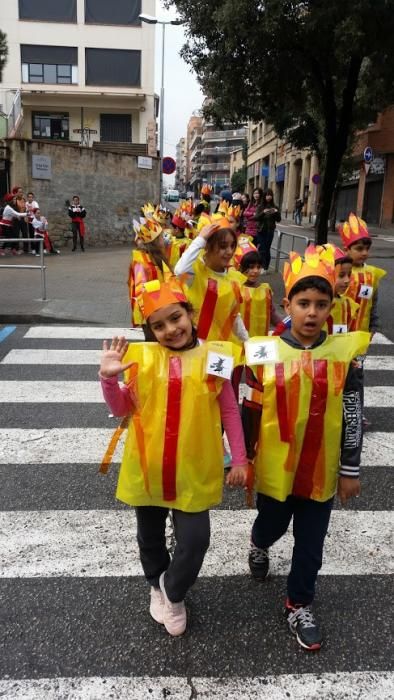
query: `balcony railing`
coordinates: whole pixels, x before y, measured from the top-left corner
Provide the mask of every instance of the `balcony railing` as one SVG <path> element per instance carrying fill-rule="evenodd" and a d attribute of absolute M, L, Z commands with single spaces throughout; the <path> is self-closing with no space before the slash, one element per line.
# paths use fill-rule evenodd
<path fill-rule="evenodd" d="M 240 129 L 232 129 L 220 131 L 205 131 L 202 135 L 202 141 L 205 142 L 210 141 L 214 141 L 238 139 L 242 139 L 246 137 L 246 131 L 245 127 Z"/>
<path fill-rule="evenodd" d="M 194 146 L 197 141 L 201 141 L 201 135 L 202 137 L 201 131 L 199 132 L 193 132 L 191 139 L 189 148 L 192 150 Z"/>
<path fill-rule="evenodd" d="M 204 172 L 215 172 L 219 171 L 228 172 L 230 169 L 230 163 L 228 162 L 224 162 L 220 163 L 210 163 L 202 164 L 201 167 L 201 171 Z"/>
<path fill-rule="evenodd" d="M 201 152 L 202 156 L 219 156 L 224 154 L 228 154 L 232 153 L 235 149 L 235 146 L 219 146 L 215 147 L 203 147 Z"/>

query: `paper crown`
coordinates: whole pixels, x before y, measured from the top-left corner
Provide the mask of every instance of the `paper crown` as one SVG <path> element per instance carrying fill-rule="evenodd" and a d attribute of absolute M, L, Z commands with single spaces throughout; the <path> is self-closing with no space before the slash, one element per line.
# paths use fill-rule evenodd
<path fill-rule="evenodd" d="M 234 261 L 235 265 L 238 269 L 241 263 L 243 257 L 248 253 L 252 252 L 256 252 L 257 250 L 256 246 L 250 241 L 248 237 L 244 236 L 239 236 L 237 243 L 237 247 L 234 254 Z"/>
<path fill-rule="evenodd" d="M 162 226 L 156 221 L 152 218 L 140 218 L 139 222 L 134 219 L 133 222 L 133 228 L 135 233 L 136 239 L 145 243 L 149 243 L 156 239 L 163 231 Z"/>
<path fill-rule="evenodd" d="M 345 247 L 348 247 L 357 242 L 363 239 L 370 239 L 370 235 L 365 221 L 360 218 L 353 213 L 350 213 L 347 221 L 338 227 L 342 242 Z"/>
<path fill-rule="evenodd" d="M 241 212 L 241 207 L 238 205 L 229 204 L 226 200 L 222 200 L 219 205 L 218 209 L 218 213 L 220 213 L 226 218 L 238 220 Z"/>
<path fill-rule="evenodd" d="M 225 228 L 231 228 L 233 223 L 226 218 L 219 212 L 215 214 L 211 215 L 203 211 L 199 218 L 197 226 L 197 232 L 200 232 L 204 226 L 212 224 L 216 224 L 218 229 Z"/>
<path fill-rule="evenodd" d="M 155 208 L 153 204 L 149 202 L 147 202 L 141 207 L 141 211 L 144 218 L 151 216 L 153 216 L 154 212 L 155 212 Z"/>
<path fill-rule="evenodd" d="M 289 253 L 289 261 L 284 264 L 283 276 L 285 287 L 287 297 L 294 285 L 302 279 L 312 276 L 316 276 L 324 278 L 334 290 L 335 284 L 334 256 L 332 251 L 330 252 L 331 262 L 327 259 L 321 259 L 318 251 L 314 245 L 309 245 L 305 251 L 305 260 L 303 261 L 300 254 L 293 251 Z"/>
<path fill-rule="evenodd" d="M 330 243 L 325 244 L 316 246 L 316 249 L 319 255 L 322 260 L 327 260 L 331 265 L 334 258 L 334 265 L 338 264 L 344 259 L 348 257 L 346 253 L 342 249 L 335 245 Z"/>
<path fill-rule="evenodd" d="M 212 188 L 210 185 L 206 184 L 204 184 L 201 188 L 201 194 L 204 195 L 210 195 L 212 192 Z"/>
<path fill-rule="evenodd" d="M 143 287 L 142 293 L 138 300 L 144 318 L 148 319 L 150 315 L 159 309 L 169 305 L 188 301 L 178 281 L 174 278 L 171 282 L 162 283 L 158 280 L 154 280 L 146 282 Z"/>
<path fill-rule="evenodd" d="M 173 225 L 179 228 L 183 229 L 190 225 L 190 220 L 193 215 L 193 206 L 192 202 L 188 201 L 182 201 L 179 206 L 175 211 L 172 220 Z"/>

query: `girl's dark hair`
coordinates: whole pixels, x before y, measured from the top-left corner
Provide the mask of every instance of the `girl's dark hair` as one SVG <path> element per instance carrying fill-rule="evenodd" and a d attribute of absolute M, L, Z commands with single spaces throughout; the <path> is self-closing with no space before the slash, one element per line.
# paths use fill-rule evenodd
<path fill-rule="evenodd" d="M 293 286 L 288 295 L 288 300 L 290 301 L 294 295 L 305 291 L 309 289 L 314 289 L 321 293 L 327 295 L 332 301 L 333 297 L 333 290 L 331 286 L 327 280 L 319 276 L 309 276 L 302 279 Z"/>
<path fill-rule="evenodd" d="M 253 195 L 254 192 L 257 191 L 259 192 L 260 196 L 259 204 L 261 205 L 263 201 L 264 195 L 263 189 L 259 187 L 255 187 L 252 192 L 251 199 L 252 204 L 256 203 L 255 202 Z"/>
<path fill-rule="evenodd" d="M 275 203 L 274 202 L 274 194 L 272 189 L 270 188 L 269 188 L 263 193 L 263 197 L 262 202 L 264 208 L 267 204 L 267 203 L 266 199 L 267 195 L 271 195 L 272 199 L 272 201 L 268 204 L 272 207 L 276 207 Z"/>
<path fill-rule="evenodd" d="M 173 273 L 173 269 L 156 239 L 152 241 L 143 245 L 146 251 L 152 259 L 154 263 L 160 270 L 163 274 L 164 267 L 163 266 L 164 263 Z"/>
<path fill-rule="evenodd" d="M 238 203 L 240 204 L 242 211 L 243 211 L 249 206 L 250 202 L 250 196 L 247 192 L 243 192 L 245 193 L 242 193 L 242 197 L 246 197 L 247 200 L 246 203 L 241 199 Z"/>
<path fill-rule="evenodd" d="M 352 258 L 351 257 L 346 255 L 342 258 L 336 261 L 335 262 L 335 267 L 336 265 L 349 264 L 353 264 Z"/>
<path fill-rule="evenodd" d="M 150 326 L 149 319 L 147 319 L 146 324 L 144 331 L 145 340 L 149 342 L 158 342 Z M 186 310 L 188 314 L 194 314 L 194 309 L 192 305 L 189 301 L 184 302 L 180 300 L 179 304 L 182 308 Z M 192 343 L 187 349 L 193 348 L 197 345 L 198 339 L 197 335 L 197 331 L 195 327 L 192 322 Z"/>
<path fill-rule="evenodd" d="M 240 269 L 242 273 L 246 272 L 250 267 L 254 265 L 258 265 L 262 266 L 262 262 L 259 253 L 256 251 L 252 251 L 245 254 L 242 258 L 240 264 Z"/>
<path fill-rule="evenodd" d="M 212 252 L 216 248 L 220 247 L 221 244 L 224 240 L 227 234 L 231 234 L 233 238 L 234 246 L 234 251 L 237 245 L 237 237 L 235 233 L 232 229 L 228 228 L 222 228 L 217 231 L 213 233 L 211 237 L 207 239 L 206 248 L 205 248 L 207 252 Z"/>

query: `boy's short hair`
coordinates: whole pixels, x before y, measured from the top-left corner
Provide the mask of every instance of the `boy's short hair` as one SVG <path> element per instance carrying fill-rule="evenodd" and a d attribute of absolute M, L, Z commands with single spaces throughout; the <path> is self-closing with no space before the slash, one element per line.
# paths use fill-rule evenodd
<path fill-rule="evenodd" d="M 257 251 L 250 251 L 243 256 L 240 262 L 240 271 L 243 272 L 247 271 L 251 267 L 255 265 L 262 267 L 262 263 L 260 255 Z"/>
<path fill-rule="evenodd" d="M 349 249 L 353 246 L 357 244 L 361 243 L 368 246 L 368 248 L 370 248 L 372 244 L 372 240 L 369 238 L 361 238 L 351 243 L 348 247 L 347 245 L 347 249 Z"/>
<path fill-rule="evenodd" d="M 339 259 L 335 261 L 335 266 L 345 264 L 353 264 L 353 261 L 351 257 L 347 255 L 343 256 L 345 257 Z"/>
<path fill-rule="evenodd" d="M 322 277 L 315 275 L 317 276 L 311 276 L 305 277 L 300 280 L 293 286 L 288 295 L 288 300 L 290 301 L 294 295 L 305 291 L 309 289 L 314 289 L 318 291 L 323 294 L 327 295 L 332 300 L 334 295 L 333 294 L 333 290 L 330 284 L 327 280 Z"/>

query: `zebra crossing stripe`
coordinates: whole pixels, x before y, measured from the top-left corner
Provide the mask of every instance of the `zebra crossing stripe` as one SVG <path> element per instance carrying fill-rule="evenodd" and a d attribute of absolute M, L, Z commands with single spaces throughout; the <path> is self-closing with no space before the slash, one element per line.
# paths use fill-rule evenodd
<path fill-rule="evenodd" d="M 99 464 L 107 448 L 113 433 L 113 429 L 96 428 L 59 428 L 33 429 L 5 428 L 0 430 L 0 464 L 33 464 L 95 463 Z M 392 432 L 368 432 L 364 437 L 362 457 L 362 464 L 367 467 L 376 466 L 394 466 L 394 451 L 392 445 Z M 123 448 L 123 441 L 119 442 L 113 458 L 115 463 L 121 460 Z"/>
<path fill-rule="evenodd" d="M 105 327 L 107 326 L 98 327 L 94 326 L 73 326 L 49 325 L 47 326 L 34 326 L 29 329 L 24 336 L 25 338 L 34 339 L 110 339 L 114 336 L 123 336 L 129 340 L 144 340 L 143 330 L 139 328 Z"/>
<path fill-rule="evenodd" d="M 389 345 L 393 344 L 393 341 L 392 341 L 383 334 L 381 333 L 375 333 L 372 339 L 371 344 L 378 345 L 380 344 L 385 345 Z"/>
<path fill-rule="evenodd" d="M 71 700 L 103 700 L 109 698 L 120 700 L 161 700 L 165 697 L 169 697 L 173 700 L 184 700 L 191 697 L 197 697 L 203 700 L 287 700 L 306 700 L 304 698 L 324 700 L 393 700 L 394 673 L 382 671 L 351 672 L 290 674 L 245 677 L 216 678 L 208 677 L 196 677 L 184 678 L 175 676 L 87 677 L 50 678 L 32 679 L 8 679 L 0 681 L 0 697 L 4 700 L 56 700 L 67 698 Z"/>
<path fill-rule="evenodd" d="M 4 511 L 0 513 L 0 550 L 2 554 L 0 578 L 27 578 L 63 576 L 74 577 L 97 577 L 142 576 L 136 539 L 136 527 L 134 511 L 124 510 L 26 511 Z M 332 514 L 326 543 L 322 575 L 388 575 L 394 572 L 394 564 L 392 555 L 394 524 L 394 513 L 390 511 L 355 511 L 335 510 Z M 201 571 L 202 577 L 248 575 L 247 559 L 249 535 L 256 514 L 256 510 L 211 510 L 211 543 Z M 290 531 L 272 547 L 271 570 L 273 575 L 285 575 L 289 571 L 294 537 Z"/>
<path fill-rule="evenodd" d="M 103 403 L 100 381 L 28 381 L 0 381 L 0 403 Z M 386 386 L 365 387 L 365 407 L 389 407 L 394 405 L 394 387 Z M 239 390 L 245 391 L 246 387 L 243 383 Z"/>

